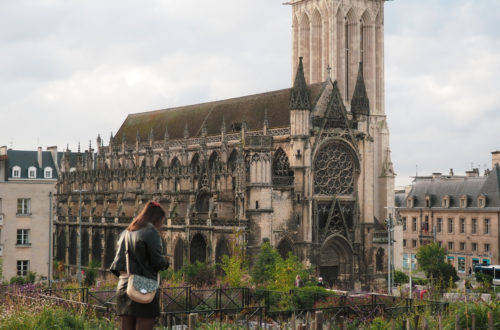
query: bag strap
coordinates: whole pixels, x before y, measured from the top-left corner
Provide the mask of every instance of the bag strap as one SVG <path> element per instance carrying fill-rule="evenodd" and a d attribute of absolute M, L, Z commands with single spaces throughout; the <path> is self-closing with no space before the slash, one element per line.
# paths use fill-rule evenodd
<path fill-rule="evenodd" d="M 127 275 L 130 276 L 129 256 L 128 242 L 130 233 L 128 229 L 126 229 L 126 234 L 124 238 L 125 240 L 125 245 L 126 263 Z M 157 279 L 158 287 L 160 284 L 160 272 L 157 272 Z"/>

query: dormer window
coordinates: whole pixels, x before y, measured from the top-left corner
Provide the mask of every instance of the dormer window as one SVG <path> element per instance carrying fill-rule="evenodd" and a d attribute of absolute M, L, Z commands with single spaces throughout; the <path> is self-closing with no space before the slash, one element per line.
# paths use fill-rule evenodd
<path fill-rule="evenodd" d="M 462 195 L 460 198 L 460 208 L 467 208 L 467 197 L 466 195 Z"/>
<path fill-rule="evenodd" d="M 28 178 L 36 178 L 36 167 L 32 166 L 28 168 Z"/>
<path fill-rule="evenodd" d="M 426 195 L 425 200 L 425 207 L 426 207 L 430 208 L 432 203 L 431 202 L 431 197 L 430 195 Z"/>
<path fill-rule="evenodd" d="M 449 208 L 450 206 L 450 197 L 447 195 L 442 198 L 442 207 L 445 208 Z"/>
<path fill-rule="evenodd" d="M 14 166 L 12 169 L 12 177 L 15 178 L 20 178 L 21 176 L 21 167 L 19 166 Z"/>
<path fill-rule="evenodd" d="M 407 201 L 407 207 L 409 208 L 413 208 L 414 206 L 414 199 L 416 199 L 412 196 L 408 196 Z"/>
<path fill-rule="evenodd" d="M 51 179 L 52 177 L 52 168 L 48 167 L 47 166 L 44 170 L 44 178 L 47 179 Z"/>
<path fill-rule="evenodd" d="M 486 205 L 486 196 L 484 195 L 480 195 L 477 200 L 477 207 L 482 208 L 484 208 Z"/>

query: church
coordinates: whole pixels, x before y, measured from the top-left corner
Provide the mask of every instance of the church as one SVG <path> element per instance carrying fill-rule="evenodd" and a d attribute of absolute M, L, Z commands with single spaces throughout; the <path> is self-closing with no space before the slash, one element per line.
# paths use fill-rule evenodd
<path fill-rule="evenodd" d="M 233 230 L 241 230 L 248 253 L 256 253 L 263 241 L 268 241 L 285 257 L 290 251 L 306 264 L 313 265 L 328 283 L 344 289 L 359 288 L 371 289 L 385 285 L 387 270 L 387 234 L 384 222 L 394 204 L 394 172 L 390 156 L 389 133 L 384 107 L 383 0 L 293 0 L 290 4 L 292 8 L 292 58 L 294 77 L 291 88 L 213 102 L 132 114 L 128 115 L 117 133 L 109 138 L 108 146 L 98 135 L 96 147 L 77 153 L 76 158 L 63 156 L 61 174 L 57 184 L 57 215 L 55 223 L 55 259 L 64 262 L 70 275 L 75 273 L 78 262 L 85 266 L 94 260 L 105 271 L 113 260 L 117 237 L 148 200 L 158 200 L 168 213 L 164 226 L 164 241 L 174 269 L 180 269 L 184 262 L 206 261 L 215 263 L 228 252 Z M 82 225 L 81 256 L 77 253 L 78 227 Z"/>

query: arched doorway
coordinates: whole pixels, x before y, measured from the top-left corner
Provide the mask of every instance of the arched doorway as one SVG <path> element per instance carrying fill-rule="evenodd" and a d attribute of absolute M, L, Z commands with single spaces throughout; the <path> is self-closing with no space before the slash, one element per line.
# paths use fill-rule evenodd
<path fill-rule="evenodd" d="M 190 246 L 190 261 L 191 263 L 195 263 L 196 261 L 205 262 L 207 253 L 206 252 L 207 245 L 205 240 L 203 236 L 201 234 L 197 234 L 192 238 Z"/>
<path fill-rule="evenodd" d="M 177 271 L 181 269 L 183 265 L 184 259 L 184 245 L 183 240 L 179 238 L 174 248 L 174 271 Z"/>
<path fill-rule="evenodd" d="M 287 258 L 289 253 L 293 253 L 293 249 L 291 244 L 287 238 L 281 240 L 277 247 L 277 249 L 282 258 L 285 259 Z"/>
<path fill-rule="evenodd" d="M 319 268 L 320 276 L 330 285 L 336 285 L 345 288 L 351 287 L 351 282 L 353 262 L 353 256 L 352 249 L 347 240 L 343 237 L 339 235 L 331 235 L 321 247 L 319 261 Z"/>

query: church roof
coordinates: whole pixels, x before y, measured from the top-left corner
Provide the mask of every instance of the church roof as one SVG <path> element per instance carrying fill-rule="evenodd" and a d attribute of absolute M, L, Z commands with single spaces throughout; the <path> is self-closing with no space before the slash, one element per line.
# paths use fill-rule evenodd
<path fill-rule="evenodd" d="M 286 127 L 290 125 L 289 100 L 290 102 L 291 88 L 218 101 L 139 113 L 129 114 L 115 135 L 114 143 L 119 143 L 124 135 L 129 144 L 136 140 L 137 133 L 142 141 L 147 140 L 152 128 L 154 140 L 163 140 L 167 128 L 169 139 L 181 139 L 184 135 L 184 130 L 186 126 L 190 137 L 201 135 L 202 127 L 206 127 L 207 135 L 220 135 L 223 118 L 228 132 L 237 127 L 241 127 L 242 122 L 246 122 L 248 130 L 257 130 L 262 129 L 266 111 L 270 128 Z M 311 99 L 313 107 L 322 91 L 323 83 L 318 83 L 309 86 Z"/>

